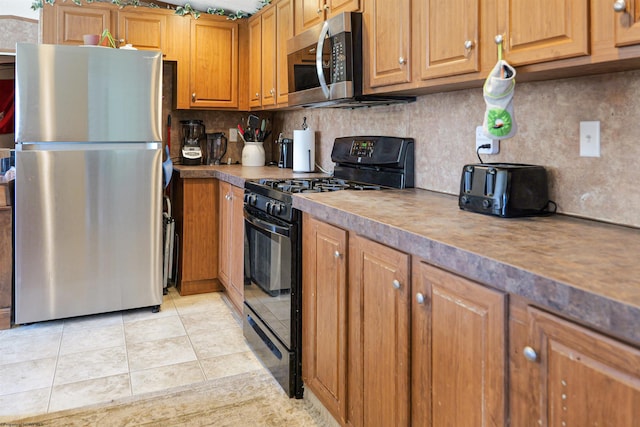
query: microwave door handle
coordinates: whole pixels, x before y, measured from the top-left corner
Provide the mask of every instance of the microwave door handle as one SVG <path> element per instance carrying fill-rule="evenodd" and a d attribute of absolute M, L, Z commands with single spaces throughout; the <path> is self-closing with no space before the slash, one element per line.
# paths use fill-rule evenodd
<path fill-rule="evenodd" d="M 324 46 L 325 39 L 328 34 L 329 30 L 329 25 L 326 20 L 323 25 L 319 35 L 316 53 L 316 67 L 317 75 L 319 80 L 320 86 L 324 94 L 326 99 L 330 99 L 330 92 L 324 76 L 322 64 L 322 58 Z"/>

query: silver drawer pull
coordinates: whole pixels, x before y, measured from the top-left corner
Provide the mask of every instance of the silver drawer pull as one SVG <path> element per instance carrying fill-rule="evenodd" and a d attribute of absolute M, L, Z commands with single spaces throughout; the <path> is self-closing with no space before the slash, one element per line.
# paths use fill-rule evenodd
<path fill-rule="evenodd" d="M 421 293 L 417 293 L 416 296 L 416 302 L 421 305 L 425 303 L 425 296 Z"/>
<path fill-rule="evenodd" d="M 401 285 L 399 281 L 397 280 L 393 280 L 392 285 L 395 289 L 400 289 Z"/>

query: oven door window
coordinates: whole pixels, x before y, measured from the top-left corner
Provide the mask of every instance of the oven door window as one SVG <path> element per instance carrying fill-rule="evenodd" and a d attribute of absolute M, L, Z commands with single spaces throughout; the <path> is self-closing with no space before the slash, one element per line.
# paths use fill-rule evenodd
<path fill-rule="evenodd" d="M 282 341 L 288 348 L 290 345 L 291 293 L 293 256 L 292 252 L 293 238 L 291 234 L 292 226 L 269 217 L 260 212 L 248 213 L 245 209 L 245 230 L 246 234 L 245 249 L 247 260 L 245 287 L 245 301 Z"/>

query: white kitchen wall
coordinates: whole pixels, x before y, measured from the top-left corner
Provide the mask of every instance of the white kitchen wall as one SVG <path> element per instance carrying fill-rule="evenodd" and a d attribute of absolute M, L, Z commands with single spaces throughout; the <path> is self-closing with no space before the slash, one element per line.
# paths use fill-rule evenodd
<path fill-rule="evenodd" d="M 562 213 L 636 227 L 640 226 L 640 70 L 619 73 L 533 83 L 517 83 L 514 100 L 515 114 L 519 129 L 515 137 L 501 142 L 499 155 L 482 157 L 484 162 L 512 162 L 544 165 L 550 173 L 551 196 Z M 326 169 L 332 170 L 333 164 L 330 159 L 331 146 L 335 137 L 353 135 L 388 135 L 414 138 L 416 142 L 416 187 L 457 195 L 462 165 L 478 161 L 475 152 L 475 127 L 481 124 L 485 107 L 482 90 L 478 88 L 419 97 L 415 103 L 396 106 L 383 106 L 353 110 L 309 109 L 277 113 L 277 118 L 281 119 L 285 135 L 291 137 L 293 129 L 299 129 L 304 116 L 316 133 L 317 161 Z M 579 121 L 599 120 L 601 131 L 601 158 L 579 157 Z"/>

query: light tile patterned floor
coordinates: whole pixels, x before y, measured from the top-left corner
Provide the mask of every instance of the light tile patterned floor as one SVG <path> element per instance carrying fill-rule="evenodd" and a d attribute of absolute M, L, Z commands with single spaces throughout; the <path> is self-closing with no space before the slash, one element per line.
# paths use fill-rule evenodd
<path fill-rule="evenodd" d="M 170 288 L 158 313 L 152 313 L 149 308 L 31 324 L 0 331 L 0 420 L 49 412 L 109 401 L 114 399 L 192 384 L 250 371 L 264 369 L 247 346 L 242 335 L 241 325 L 219 292 L 181 297 L 174 288 Z"/>

